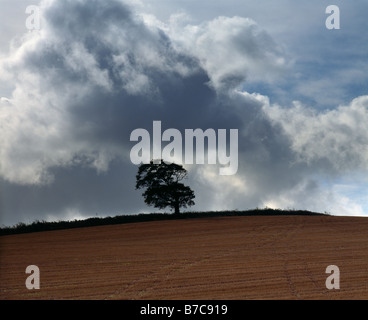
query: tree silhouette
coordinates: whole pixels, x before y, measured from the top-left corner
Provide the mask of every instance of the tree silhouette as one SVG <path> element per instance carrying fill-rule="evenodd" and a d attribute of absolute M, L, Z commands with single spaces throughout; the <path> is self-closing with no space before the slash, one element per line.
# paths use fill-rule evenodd
<path fill-rule="evenodd" d="M 183 166 L 174 163 L 168 164 L 161 160 L 161 164 L 157 164 L 152 161 L 148 164 L 140 164 L 136 178 L 136 189 L 147 188 L 143 194 L 146 204 L 161 209 L 168 207 L 174 209 L 175 214 L 180 214 L 180 207 L 184 207 L 191 206 L 195 204 L 193 200 L 195 197 L 194 192 L 187 186 L 180 182 L 187 177 L 187 171 Z"/>

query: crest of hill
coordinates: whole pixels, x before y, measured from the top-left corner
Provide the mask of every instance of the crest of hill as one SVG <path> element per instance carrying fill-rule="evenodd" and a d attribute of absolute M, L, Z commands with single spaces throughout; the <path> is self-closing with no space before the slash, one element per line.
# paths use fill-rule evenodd
<path fill-rule="evenodd" d="M 60 221 L 54 222 L 40 221 L 36 220 L 30 224 L 20 223 L 10 227 L 4 227 L 0 228 L 0 236 L 4 235 L 25 233 L 47 231 L 95 226 L 120 224 L 141 222 L 165 220 L 190 219 L 201 218 L 235 216 L 281 216 L 294 215 L 313 216 L 330 215 L 327 213 L 320 213 L 303 210 L 284 210 L 267 208 L 265 209 L 258 209 L 242 211 L 218 211 L 196 212 L 187 212 L 179 214 L 157 213 L 130 215 L 119 215 L 112 217 L 96 217 L 80 220 Z"/>

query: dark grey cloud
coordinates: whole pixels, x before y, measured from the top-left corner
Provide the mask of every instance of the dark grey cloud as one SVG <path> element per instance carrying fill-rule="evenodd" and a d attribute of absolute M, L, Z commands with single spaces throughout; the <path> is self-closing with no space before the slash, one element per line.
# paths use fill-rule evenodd
<path fill-rule="evenodd" d="M 97 174 L 95 169 L 79 166 L 64 168 L 55 168 L 51 169 L 55 178 L 53 184 L 43 185 L 22 185 L 10 183 L 1 179 L 0 184 L 2 200 L 0 204 L 2 209 L 1 223 L 14 224 L 20 222 L 31 222 L 36 219 L 52 220 L 82 218 L 93 216 L 114 216 L 120 214 L 129 214 L 133 212 L 146 212 L 147 209 L 134 188 L 135 182 L 136 166 L 122 161 L 112 161 L 109 170 L 103 173 Z"/>

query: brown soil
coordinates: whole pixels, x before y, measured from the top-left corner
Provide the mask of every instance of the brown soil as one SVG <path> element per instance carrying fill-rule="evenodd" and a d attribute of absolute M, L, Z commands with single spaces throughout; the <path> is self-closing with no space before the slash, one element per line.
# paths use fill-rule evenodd
<path fill-rule="evenodd" d="M 148 222 L 108 226 L 104 226 L 4 236 L 0 237 L 0 299 L 238 299 L 368 299 L 368 218 L 314 216 L 252 216 L 194 219 Z M 28 265 L 37 265 L 40 270 L 40 290 L 28 290 L 24 283 L 29 275 L 24 272 Z M 340 289 L 327 290 L 325 283 L 328 276 L 325 272 L 328 265 L 337 265 L 340 270 Z"/>

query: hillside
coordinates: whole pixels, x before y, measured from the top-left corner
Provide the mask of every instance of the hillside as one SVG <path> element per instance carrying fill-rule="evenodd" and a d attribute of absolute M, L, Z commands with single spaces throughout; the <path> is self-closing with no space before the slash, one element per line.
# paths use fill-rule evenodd
<path fill-rule="evenodd" d="M 45 231 L 58 230 L 73 228 L 89 227 L 93 226 L 108 225 L 142 222 L 162 220 L 172 220 L 194 218 L 216 217 L 233 216 L 255 216 L 296 215 L 321 215 L 323 214 L 304 210 L 285 210 L 266 208 L 264 209 L 258 209 L 242 211 L 219 211 L 197 212 L 187 212 L 178 214 L 158 213 L 127 215 L 119 215 L 112 217 L 96 217 L 80 220 L 58 221 L 35 221 L 29 224 L 19 223 L 13 226 L 0 228 L 0 235 L 14 234 Z"/>
<path fill-rule="evenodd" d="M 309 215 L 248 216 L 209 217 L 193 219 L 179 219 L 99 226 L 0 236 L 1 255 L 0 276 L 0 299 L 368 299 L 368 232 L 368 219 L 360 217 L 345 217 Z M 29 290 L 25 288 L 26 267 L 32 264 L 40 268 L 40 290 Z M 324 284 L 328 276 L 325 272 L 328 265 L 338 265 L 341 274 L 339 290 L 328 290 Z"/>

